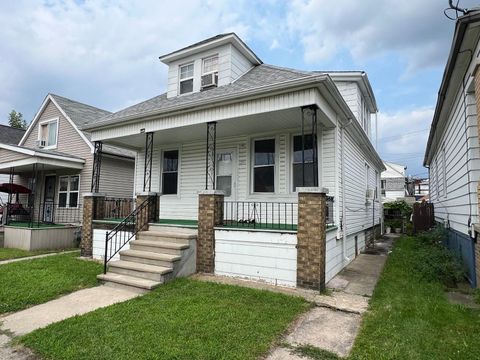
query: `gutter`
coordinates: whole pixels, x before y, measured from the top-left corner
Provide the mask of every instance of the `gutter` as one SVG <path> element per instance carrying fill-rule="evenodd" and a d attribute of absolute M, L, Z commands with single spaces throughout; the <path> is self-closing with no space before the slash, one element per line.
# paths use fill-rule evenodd
<path fill-rule="evenodd" d="M 299 79 L 289 80 L 282 82 L 246 90 L 232 94 L 223 95 L 205 99 L 196 100 L 186 104 L 180 104 L 161 109 L 156 109 L 152 111 L 148 111 L 125 116 L 118 119 L 114 122 L 106 120 L 103 125 L 101 121 L 83 128 L 82 130 L 91 130 L 93 131 L 109 127 L 113 127 L 128 121 L 131 120 L 141 121 L 148 117 L 157 116 L 167 116 L 179 111 L 193 110 L 197 110 L 202 108 L 206 108 L 210 105 L 221 105 L 229 100 L 235 100 L 231 102 L 236 102 L 247 97 L 261 94 L 277 90 L 293 90 L 285 88 L 295 86 L 299 87 L 312 84 L 323 82 L 330 77 L 326 74 L 322 75 L 310 75 Z"/>
<path fill-rule="evenodd" d="M 423 165 L 426 166 L 430 164 L 430 157 L 431 149 L 437 126 L 440 119 L 440 116 L 444 103 L 449 84 L 457 61 L 460 49 L 462 45 L 465 33 L 469 24 L 480 21 L 480 13 L 477 9 L 473 11 L 475 12 L 459 17 L 457 21 L 454 37 L 449 55 L 438 94 L 437 102 L 427 144 Z"/>

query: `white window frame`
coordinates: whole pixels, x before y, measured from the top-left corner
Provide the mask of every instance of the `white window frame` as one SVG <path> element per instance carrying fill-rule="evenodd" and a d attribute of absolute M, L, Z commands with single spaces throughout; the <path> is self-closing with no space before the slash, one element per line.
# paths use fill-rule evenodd
<path fill-rule="evenodd" d="M 219 55 L 218 53 L 206 57 L 202 59 L 202 75 L 206 75 L 214 73 L 217 73 L 218 75 L 219 67 Z M 213 58 L 217 58 L 217 69 L 212 71 L 205 72 L 205 61 L 212 59 Z"/>
<path fill-rule="evenodd" d="M 290 144 L 289 149 L 290 147 L 289 159 L 290 177 L 289 175 L 290 180 L 290 184 L 289 185 L 290 189 L 290 193 L 294 194 L 298 194 L 297 193 L 296 189 L 293 189 L 294 183 L 293 164 L 294 166 L 294 137 L 299 136 L 301 136 L 301 133 L 296 132 L 291 134 L 290 139 Z M 316 136 L 317 136 L 316 142 L 317 146 L 316 152 L 317 150 L 317 180 L 320 187 L 320 185 L 321 177 L 319 172 L 321 167 L 319 163 L 319 136 L 317 132 Z M 307 135 L 312 135 L 310 134 L 304 134 Z"/>
<path fill-rule="evenodd" d="M 162 192 L 162 197 L 166 196 L 167 197 L 180 197 L 180 180 L 181 158 L 181 150 L 179 146 L 177 147 L 166 148 L 161 150 L 160 177 L 160 189 Z M 164 153 L 170 151 L 177 151 L 178 152 L 177 171 L 177 192 L 174 194 L 163 194 L 163 176 L 164 170 L 163 171 L 164 158 Z M 172 172 L 167 172 L 170 173 L 174 173 Z"/>
<path fill-rule="evenodd" d="M 365 182 L 366 190 L 369 190 L 369 180 L 370 166 L 366 161 L 365 164 Z"/>
<path fill-rule="evenodd" d="M 40 140 L 45 140 L 47 145 L 43 148 L 46 149 L 53 149 L 57 148 L 58 143 L 59 123 L 59 117 L 54 117 L 56 118 L 47 119 L 39 122 L 38 127 L 38 135 L 37 139 Z M 56 122 L 56 140 L 54 145 L 48 145 L 49 124 L 55 122 Z M 42 131 L 41 131 L 43 126 L 47 126 L 47 137 L 46 139 L 42 139 Z"/>
<path fill-rule="evenodd" d="M 76 175 L 62 175 L 58 176 L 58 184 L 57 201 L 58 207 L 63 209 L 68 208 L 77 208 L 79 207 L 80 199 L 80 184 L 81 177 L 80 179 L 80 174 Z M 70 178 L 74 177 L 78 177 L 78 189 L 76 190 L 71 190 L 70 187 Z M 73 207 L 71 207 L 69 203 L 70 199 L 70 194 L 72 193 L 76 193 L 78 194 L 77 199 L 77 206 Z M 67 190 L 65 191 L 61 191 L 60 188 L 60 183 L 62 178 L 67 178 Z M 65 193 L 66 195 L 66 204 L 64 207 L 60 205 L 59 201 L 60 202 L 59 198 L 61 193 Z"/>
<path fill-rule="evenodd" d="M 193 93 L 194 83 L 195 66 L 195 62 L 191 61 L 193 62 L 190 62 L 179 65 L 178 70 L 178 80 L 179 78 L 178 85 L 178 94 L 181 95 L 185 95 Z M 193 67 L 192 74 L 192 76 L 185 78 L 181 79 L 181 71 L 183 67 L 186 67 L 191 65 Z M 183 93 L 181 93 L 181 83 L 185 81 L 190 81 L 188 80 L 192 80 L 192 91 Z"/>
<path fill-rule="evenodd" d="M 250 169 L 250 189 L 251 189 L 250 193 L 254 195 L 262 195 L 266 196 L 270 195 L 277 194 L 278 188 L 278 150 L 279 142 L 276 135 L 268 136 L 252 138 L 250 142 L 250 162 L 251 160 Z M 254 169 L 257 167 L 265 167 L 273 165 L 255 165 L 255 142 L 263 140 L 274 140 L 275 144 L 274 163 L 274 192 L 255 192 L 255 173 Z"/>

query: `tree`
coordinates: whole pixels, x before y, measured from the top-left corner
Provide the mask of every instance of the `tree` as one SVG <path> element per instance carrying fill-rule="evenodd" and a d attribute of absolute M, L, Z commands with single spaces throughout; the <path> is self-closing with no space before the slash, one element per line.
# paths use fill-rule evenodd
<path fill-rule="evenodd" d="M 9 119 L 8 121 L 10 126 L 14 128 L 25 129 L 27 128 L 27 123 L 23 118 L 23 114 L 14 110 L 12 110 L 9 114 Z"/>

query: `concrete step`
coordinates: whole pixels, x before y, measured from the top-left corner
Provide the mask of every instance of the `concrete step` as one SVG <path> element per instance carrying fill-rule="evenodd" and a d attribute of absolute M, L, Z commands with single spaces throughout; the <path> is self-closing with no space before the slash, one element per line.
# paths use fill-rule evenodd
<path fill-rule="evenodd" d="M 181 256 L 176 255 L 172 254 L 158 253 L 130 249 L 126 250 L 120 251 L 120 259 L 126 261 L 134 262 L 153 265 L 166 267 L 173 268 L 174 264 L 173 263 L 180 260 Z"/>
<path fill-rule="evenodd" d="M 172 232 L 184 234 L 190 234 L 197 235 L 197 231 L 196 227 L 185 227 L 170 225 L 159 224 L 153 223 L 149 223 L 149 228 L 147 228 L 151 231 L 166 232 Z"/>
<path fill-rule="evenodd" d="M 162 283 L 169 279 L 168 273 L 169 275 L 173 270 L 172 268 L 145 264 L 134 262 L 121 260 L 117 261 L 114 261 L 109 264 L 109 272 L 119 274 L 131 276 L 149 280 L 161 282 Z"/>
<path fill-rule="evenodd" d="M 190 234 L 172 231 L 156 231 L 149 230 L 145 231 L 141 231 L 136 234 L 136 240 L 160 240 L 172 242 L 176 242 L 184 244 L 188 244 L 190 240 L 195 240 L 197 236 L 196 234 Z"/>
<path fill-rule="evenodd" d="M 182 254 L 182 250 L 188 249 L 190 245 L 181 243 L 162 240 L 135 240 L 130 242 L 130 249 L 134 250 L 155 252 L 156 253 L 161 253 L 178 255 L 180 256 Z"/>
<path fill-rule="evenodd" d="M 127 289 L 132 290 L 136 292 L 143 293 L 147 292 L 161 285 L 161 282 L 149 280 L 131 276 L 126 275 L 107 272 L 107 274 L 101 274 L 97 276 L 97 279 L 109 286 Z"/>

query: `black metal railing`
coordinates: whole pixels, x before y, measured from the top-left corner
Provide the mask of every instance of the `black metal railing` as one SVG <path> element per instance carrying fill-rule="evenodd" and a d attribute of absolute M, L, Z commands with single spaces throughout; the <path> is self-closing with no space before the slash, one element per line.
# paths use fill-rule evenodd
<path fill-rule="evenodd" d="M 104 260 L 104 275 L 107 271 L 107 264 L 138 232 L 147 228 L 149 222 L 153 221 L 158 210 L 157 208 L 158 204 L 156 196 L 150 196 L 138 206 L 126 217 L 110 231 L 106 233 Z"/>
<path fill-rule="evenodd" d="M 129 215 L 134 209 L 134 198 L 119 198 L 107 197 L 104 201 L 104 219 L 123 219 Z"/>
<path fill-rule="evenodd" d="M 225 201 L 223 209 L 223 227 L 229 227 L 244 228 L 263 229 L 286 230 L 297 230 L 297 225 L 298 208 L 297 203 L 283 202 L 259 202 L 237 201 Z"/>
<path fill-rule="evenodd" d="M 68 207 L 48 201 L 39 203 L 35 207 L 26 205 L 21 203 L 17 203 L 7 204 L 5 209 L 8 215 L 7 218 L 7 224 L 26 223 L 33 227 L 38 226 L 43 223 L 50 224 L 80 224 L 82 220 L 83 205 L 79 203 L 77 207 Z"/>

